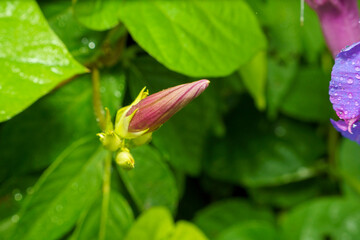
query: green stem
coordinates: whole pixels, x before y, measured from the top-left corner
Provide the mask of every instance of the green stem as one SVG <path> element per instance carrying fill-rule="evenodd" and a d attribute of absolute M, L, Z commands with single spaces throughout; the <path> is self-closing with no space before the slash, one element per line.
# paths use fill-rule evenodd
<path fill-rule="evenodd" d="M 332 125 L 329 127 L 328 138 L 328 156 L 329 164 L 331 172 L 332 172 L 336 171 L 337 167 L 337 154 L 338 138 L 338 134 L 337 132 Z"/>
<path fill-rule="evenodd" d="M 108 215 L 109 205 L 110 196 L 111 178 L 111 168 L 112 154 L 110 151 L 105 159 L 104 166 L 104 174 L 102 190 L 103 196 L 102 200 L 101 213 L 100 223 L 99 236 L 99 240 L 105 240 L 106 234 L 106 228 Z"/>
<path fill-rule="evenodd" d="M 98 68 L 97 69 L 96 67 L 92 69 L 92 77 L 93 97 L 93 103 L 96 119 L 102 131 L 103 130 L 104 130 L 106 126 L 105 115 L 104 110 L 102 106 L 101 100 L 100 89 L 100 74 Z"/>

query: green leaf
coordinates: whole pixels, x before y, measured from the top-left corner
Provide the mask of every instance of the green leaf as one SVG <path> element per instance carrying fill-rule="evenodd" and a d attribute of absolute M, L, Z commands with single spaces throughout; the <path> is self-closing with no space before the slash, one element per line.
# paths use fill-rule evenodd
<path fill-rule="evenodd" d="M 174 176 L 167 166 L 163 163 L 160 153 L 153 148 L 147 145 L 144 145 L 137 148 L 130 150 L 135 160 L 135 169 L 128 171 L 118 168 L 122 178 L 126 186 L 137 206 L 142 211 L 148 209 L 154 206 L 162 206 L 166 207 L 172 212 L 177 208 L 178 196 L 178 192 Z"/>
<path fill-rule="evenodd" d="M 133 225 L 127 235 L 125 239 L 126 240 L 162 240 L 167 239 L 169 235 L 173 232 L 174 228 L 174 224 L 171 216 L 169 211 L 165 208 L 159 207 L 155 207 L 148 210 L 141 215 Z"/>
<path fill-rule="evenodd" d="M 264 110 L 266 106 L 265 92 L 265 88 L 267 77 L 267 57 L 265 52 L 261 51 L 254 56 L 251 61 L 242 66 L 239 71 L 243 78 L 244 84 L 254 99 L 256 103 L 256 105 L 260 110 Z"/>
<path fill-rule="evenodd" d="M 263 115 L 250 106 L 248 101 L 242 99 L 237 109 L 233 109 L 226 124 L 230 130 L 226 138 L 220 139 L 215 138 L 210 140 L 206 157 L 205 171 L 214 178 L 248 186 L 253 187 L 276 186 L 309 178 L 319 174 L 324 171 L 325 164 L 318 159 L 325 153 L 325 144 L 320 136 L 308 125 L 287 119 L 280 119 L 272 123 L 268 122 Z M 245 114 L 252 117 L 244 117 Z"/>
<path fill-rule="evenodd" d="M 288 115 L 302 120 L 313 121 L 328 122 L 332 112 L 332 108 L 329 99 L 329 82 L 330 76 L 324 73 L 321 69 L 315 68 L 300 68 L 298 74 L 287 94 L 284 98 L 280 107 L 282 112 Z M 305 96 L 312 96 L 310 97 L 303 97 Z"/>
<path fill-rule="evenodd" d="M 345 194 L 349 196 L 356 197 L 358 198 L 360 195 L 360 163 L 359 159 L 360 153 L 360 145 L 355 142 L 351 141 L 347 139 L 343 139 L 343 140 L 340 146 L 339 155 L 339 167 L 340 175 L 346 180 L 342 182 L 342 189 Z"/>
<path fill-rule="evenodd" d="M 170 163 L 174 167 L 179 170 L 192 175 L 198 175 L 201 169 L 201 161 L 203 154 L 203 148 L 209 128 L 217 117 L 216 107 L 217 105 L 215 94 L 215 90 L 211 86 L 202 94 L 178 113 L 153 134 L 153 143 Z M 146 85 L 149 89 L 151 94 L 161 90 L 194 80 L 184 76 L 170 71 L 149 57 L 136 58 L 133 64 L 131 70 L 128 74 L 130 89 L 134 99 L 140 91 Z"/>
<path fill-rule="evenodd" d="M 132 36 L 146 51 L 169 69 L 191 76 L 225 76 L 236 70 L 239 66 L 247 62 L 260 50 L 266 48 L 266 41 L 254 14 L 244 1 L 126 1 L 123 8 L 120 12 L 120 17 Z"/>
<path fill-rule="evenodd" d="M 180 113 L 170 121 L 165 124 L 153 134 L 153 142 L 155 146 L 159 148 L 167 161 L 177 169 L 190 175 L 195 176 L 199 174 L 201 169 L 201 161 L 203 153 L 203 147 L 205 144 L 205 139 L 204 137 L 206 128 L 201 121 L 203 115 L 200 111 L 201 104 L 196 105 L 198 106 L 188 106 Z"/>
<path fill-rule="evenodd" d="M 125 76 L 124 72 L 120 69 L 120 71 L 117 66 L 116 68 L 100 72 L 100 90 L 102 105 L 110 110 L 111 115 L 114 116 L 117 111 L 121 106 L 125 95 L 126 89 L 126 85 Z"/>
<path fill-rule="evenodd" d="M 325 44 L 318 18 L 315 12 L 306 3 L 304 7 L 304 12 L 305 20 L 302 26 L 300 22 L 299 15 L 300 4 L 295 1 L 290 1 L 274 0 L 270 1 L 254 0 L 248 0 L 249 5 L 254 9 L 261 24 L 266 28 L 267 36 L 269 40 L 269 47 L 270 51 L 277 59 L 281 59 L 285 61 L 296 58 L 299 58 L 301 54 L 311 63 L 317 63 L 319 56 L 325 48 Z"/>
<path fill-rule="evenodd" d="M 254 222 L 250 222 L 237 224 L 228 228 L 222 232 L 221 233 L 216 239 L 217 240 L 232 240 L 236 239 L 247 240 L 279 240 L 280 236 L 272 225 L 266 222 L 256 221 L 252 221 Z"/>
<path fill-rule="evenodd" d="M 88 28 L 99 31 L 109 29 L 116 26 L 119 22 L 118 11 L 122 11 L 122 0 L 115 1 L 111 0 L 112 1 L 104 0 L 76 0 L 73 5 L 73 9 L 76 17 L 78 21 Z"/>
<path fill-rule="evenodd" d="M 208 238 L 193 224 L 189 222 L 185 221 L 180 221 L 176 223 L 175 229 L 170 238 L 168 239 L 171 240 L 207 240 Z"/>
<path fill-rule="evenodd" d="M 79 77 L 37 102 L 28 109 L 11 120 L 5 123 L 0 130 L 0 150 L 1 154 L 0 163 L 0 180 L 8 179 L 12 176 L 24 172 L 42 169 L 46 167 L 71 143 L 85 136 L 94 136 L 100 130 L 95 119 L 92 97 L 92 90 L 90 74 Z M 107 71 L 101 73 L 101 89 L 103 105 L 109 107 L 113 112 L 120 106 L 124 93 L 125 83 L 122 71 Z"/>
<path fill-rule="evenodd" d="M 11 235 L 14 230 L 16 226 L 16 222 L 18 221 L 18 215 L 14 215 L 13 217 L 10 217 L 1 221 L 0 224 L 0 235 L 2 238 L 3 239 L 11 239 Z"/>
<path fill-rule="evenodd" d="M 32 187 L 38 178 L 33 174 L 29 175 L 31 174 L 9 179 L 1 186 L 0 192 L 0 220 L 5 218 L 10 217 L 17 213 L 21 206 L 25 197 L 26 197 L 29 192 L 31 192 Z"/>
<path fill-rule="evenodd" d="M 87 205 L 92 203 L 101 186 L 102 178 L 103 160 L 107 152 L 99 148 L 98 141 L 90 141 L 82 139 L 68 147 L 44 173 L 35 186 L 33 194 L 28 197 L 19 214 L 20 219 L 14 232 L 13 239 L 57 239 L 71 229 L 82 211 Z"/>
<path fill-rule="evenodd" d="M 194 219 L 195 224 L 199 226 L 210 239 L 213 239 L 226 229 L 236 224 L 253 220 L 262 220 L 271 222 L 274 220 L 272 214 L 269 209 L 256 206 L 252 205 L 248 202 L 244 200 L 236 199 L 227 199 L 229 200 L 218 201 L 202 210 L 197 213 Z"/>
<path fill-rule="evenodd" d="M 66 46 L 74 58 L 84 64 L 93 61 L 100 53 L 100 47 L 104 42 L 106 36 L 106 32 L 93 31 L 85 27 L 78 22 L 75 17 L 71 1 L 45 1 L 40 3 L 40 6 L 44 14 L 47 19 L 49 24 L 52 29 L 63 42 Z"/>
<path fill-rule="evenodd" d="M 297 64 L 294 60 L 290 60 L 285 62 L 280 62 L 272 59 L 268 59 L 268 75 L 267 94 L 268 112 L 271 117 L 276 116 L 279 108 L 283 102 L 283 100 L 287 94 L 292 83 L 295 77 L 296 72 L 297 68 Z"/>
<path fill-rule="evenodd" d="M 327 186 L 324 181 L 318 178 L 315 178 L 283 185 L 274 187 L 253 188 L 249 188 L 248 191 L 254 201 L 260 204 L 273 206 L 281 208 L 289 208 L 308 200 L 322 195 L 324 190 Z M 328 180 L 325 181 L 328 182 Z"/>
<path fill-rule="evenodd" d="M 340 240 L 346 239 L 351 240 L 357 240 L 360 234 L 360 230 L 358 226 L 360 225 L 360 205 L 358 200 L 349 200 L 338 198 L 325 198 L 312 201 L 302 205 L 294 209 L 287 215 L 283 224 L 283 227 L 285 239 L 302 240 L 310 239 L 315 240 L 325 240 L 323 239 Z"/>
<path fill-rule="evenodd" d="M 2 37 L 2 43 L 0 49 L 0 70 L 2 68 L 0 84 L 0 121 L 5 121 L 22 111 L 39 98 L 47 93 L 61 82 L 77 74 L 86 72 L 86 69 L 74 60 L 63 44 L 52 31 L 49 27 L 35 1 L 30 0 L 28 1 L 0 1 L 0 12 L 4 13 L 0 18 L 0 34 Z"/>
<path fill-rule="evenodd" d="M 42 169 L 50 163 L 72 142 L 84 136 L 97 134 L 98 128 L 93 114 L 92 97 L 92 91 L 90 79 L 84 76 L 69 83 L 36 103 L 28 109 L 10 121 L 6 122 L 0 132 L 0 151 L 2 152 L 0 176 L 4 179 L 16 174 L 30 171 L 34 169 Z M 46 118 L 46 124 L 43 123 Z"/>
<path fill-rule="evenodd" d="M 111 191 L 110 196 L 108 217 L 106 227 L 106 240 L 114 240 L 123 239 L 128 230 L 129 230 L 134 218 L 132 211 L 129 205 L 123 197 L 119 193 L 115 191 Z M 72 239 L 81 240 L 93 240 L 91 239 L 97 240 L 99 235 L 99 230 L 101 214 L 102 199 L 100 193 L 97 199 L 86 213 L 84 217 L 80 219 L 79 223 L 73 235 L 72 234 Z"/>

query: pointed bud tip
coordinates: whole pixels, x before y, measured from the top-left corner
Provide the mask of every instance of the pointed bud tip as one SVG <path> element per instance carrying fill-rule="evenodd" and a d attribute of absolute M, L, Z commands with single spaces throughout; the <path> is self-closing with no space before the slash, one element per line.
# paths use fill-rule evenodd
<path fill-rule="evenodd" d="M 197 90 L 194 96 L 192 97 L 195 98 L 201 94 L 201 93 L 205 91 L 205 89 L 209 86 L 210 82 L 210 81 L 206 79 L 201 79 L 203 80 L 199 80 L 191 83 L 185 84 L 184 83 L 184 87 L 186 85 L 190 87 L 191 87 L 191 86 L 196 88 Z"/>
<path fill-rule="evenodd" d="M 209 86 L 210 82 L 210 81 L 206 79 L 201 79 L 203 80 L 199 80 L 197 81 L 201 86 L 204 90 Z"/>

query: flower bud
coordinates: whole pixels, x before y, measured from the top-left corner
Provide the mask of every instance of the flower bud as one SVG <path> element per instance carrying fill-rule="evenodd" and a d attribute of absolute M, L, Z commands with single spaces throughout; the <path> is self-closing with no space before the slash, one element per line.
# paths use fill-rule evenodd
<path fill-rule="evenodd" d="M 209 80 L 204 79 L 190 83 L 179 85 L 156 93 L 149 96 L 143 92 L 146 90 L 144 88 L 134 102 L 130 105 L 119 110 L 117 114 L 115 125 L 115 132 L 121 137 L 131 139 L 136 138 L 146 133 L 152 132 L 161 126 L 165 122 L 170 119 L 173 115 L 181 109 L 205 90 L 209 84 Z"/>
<path fill-rule="evenodd" d="M 124 169 L 125 169 L 129 170 L 134 168 L 134 166 L 135 162 L 133 157 L 127 148 L 122 148 L 116 155 L 116 156 L 115 160 L 118 165 Z"/>
<path fill-rule="evenodd" d="M 322 30 L 329 48 L 333 54 L 334 57 L 345 47 L 354 43 L 360 41 L 360 34 L 359 13 L 357 4 L 357 0 L 305 0 L 317 13 L 321 24 Z"/>
<path fill-rule="evenodd" d="M 117 119 L 115 125 L 115 132 L 124 138 L 135 138 L 147 133 L 152 132 L 161 126 L 165 122 L 181 109 L 204 91 L 209 86 L 209 80 L 203 79 L 195 82 L 179 85 L 159 92 L 146 97 L 141 92 L 133 104 L 119 110 L 117 114 Z"/>

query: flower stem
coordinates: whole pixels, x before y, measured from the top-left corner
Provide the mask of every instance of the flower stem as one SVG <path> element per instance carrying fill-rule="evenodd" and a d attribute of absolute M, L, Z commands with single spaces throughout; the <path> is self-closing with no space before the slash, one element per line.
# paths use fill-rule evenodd
<path fill-rule="evenodd" d="M 100 221 L 99 236 L 99 240 L 104 240 L 106 236 L 106 228 L 108 215 L 109 207 L 110 194 L 111 180 L 111 166 L 112 154 L 110 151 L 105 159 L 104 166 L 104 174 L 102 190 L 102 199 L 101 214 Z"/>
<path fill-rule="evenodd" d="M 105 115 L 104 110 L 102 106 L 101 100 L 100 89 L 100 74 L 98 68 L 94 67 L 92 70 L 92 77 L 93 97 L 93 103 L 96 119 L 102 131 L 103 130 L 104 130 L 106 126 Z"/>
<path fill-rule="evenodd" d="M 329 163 L 331 170 L 336 170 L 337 168 L 337 154 L 338 138 L 338 134 L 334 127 L 330 125 L 329 127 L 328 136 L 328 157 Z"/>

